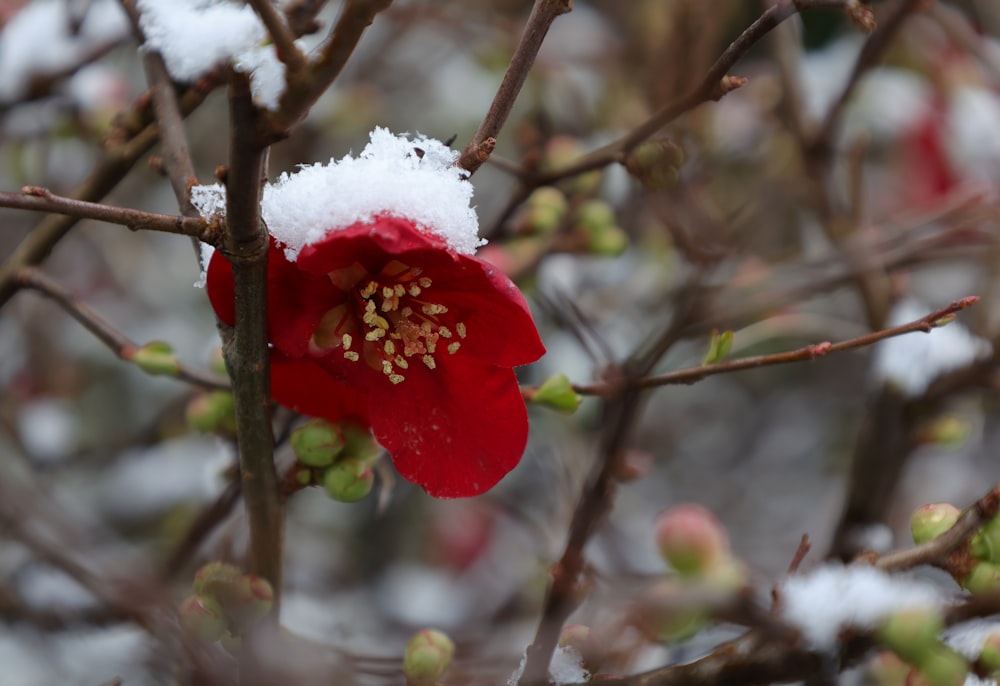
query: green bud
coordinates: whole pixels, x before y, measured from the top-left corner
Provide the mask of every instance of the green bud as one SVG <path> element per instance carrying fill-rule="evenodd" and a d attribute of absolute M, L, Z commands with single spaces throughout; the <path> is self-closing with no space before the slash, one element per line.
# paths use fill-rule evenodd
<path fill-rule="evenodd" d="M 727 330 L 719 333 L 717 329 L 713 329 L 710 340 L 709 348 L 705 356 L 702 361 L 702 365 L 713 365 L 723 361 L 729 353 L 731 349 L 734 335 L 732 331 Z"/>
<path fill-rule="evenodd" d="M 876 655 L 867 665 L 867 678 L 864 682 L 873 686 L 900 686 L 908 683 L 907 679 L 912 667 L 893 652 L 886 650 Z"/>
<path fill-rule="evenodd" d="M 630 153 L 626 158 L 625 165 L 628 172 L 650 190 L 665 190 L 675 185 L 679 177 L 679 167 L 684 163 L 684 154 L 682 149 L 671 140 L 665 138 L 645 142 Z"/>
<path fill-rule="evenodd" d="M 127 358 L 145 372 L 152 375 L 161 375 L 176 376 L 180 370 L 180 364 L 168 343 L 158 341 L 149 343 L 131 352 Z"/>
<path fill-rule="evenodd" d="M 973 538 L 970 544 L 970 551 L 973 556 L 979 559 L 996 563 L 1000 563 L 1000 515 L 991 520 L 978 531 Z"/>
<path fill-rule="evenodd" d="M 915 543 L 921 545 L 934 539 L 952 527 L 957 521 L 962 512 L 956 507 L 947 503 L 934 503 L 924 505 L 917 509 L 911 516 L 910 524 L 911 534 Z"/>
<path fill-rule="evenodd" d="M 216 589 L 232 582 L 242 576 L 242 571 L 236 566 L 221 562 L 211 562 L 204 565 L 196 572 L 193 583 L 193 591 L 199 595 L 215 597 Z"/>
<path fill-rule="evenodd" d="M 979 658 L 979 662 L 986 671 L 990 678 L 995 678 L 1000 675 L 1000 633 L 995 633 L 988 636 L 983 647 Z"/>
<path fill-rule="evenodd" d="M 697 635 L 708 623 L 708 615 L 705 610 L 693 608 L 683 608 L 664 613 L 660 617 L 658 632 L 660 642 L 666 644 L 683 642 Z"/>
<path fill-rule="evenodd" d="M 961 655 L 941 646 L 922 656 L 916 665 L 930 686 L 962 686 L 969 672 L 969 664 Z"/>
<path fill-rule="evenodd" d="M 600 200 L 588 200 L 581 205 L 577 212 L 576 219 L 576 227 L 586 239 L 588 249 L 593 253 L 605 256 L 618 256 L 628 247 L 628 236 L 615 224 L 616 220 L 614 211 L 608 203 Z"/>
<path fill-rule="evenodd" d="M 324 471 L 323 478 L 323 485 L 330 497 L 341 502 L 356 502 L 362 499 L 370 493 L 374 482 L 374 474 L 370 466 L 358 458 L 349 457 L 339 460 Z"/>
<path fill-rule="evenodd" d="M 663 557 L 681 577 L 688 578 L 705 577 L 731 559 L 728 535 L 721 524 L 711 512 L 698 504 L 679 504 L 659 514 L 655 523 L 656 542 Z"/>
<path fill-rule="evenodd" d="M 912 664 L 918 664 L 921 657 L 941 645 L 938 636 L 944 628 L 944 622 L 939 611 L 926 610 L 907 610 L 896 612 L 885 618 L 876 633 L 882 643 L 902 658 Z"/>
<path fill-rule="evenodd" d="M 345 446 L 341 454 L 345 457 L 356 458 L 368 465 L 373 465 L 381 454 L 382 450 L 372 435 L 370 431 L 350 425 L 342 427 Z"/>
<path fill-rule="evenodd" d="M 223 648 L 231 655 L 236 656 L 242 647 L 242 638 L 227 631 L 222 634 L 219 640 Z"/>
<path fill-rule="evenodd" d="M 181 626 L 199 641 L 206 643 L 210 643 L 219 639 L 227 629 L 227 623 L 219 603 L 212 598 L 195 595 L 186 597 L 179 607 L 178 615 Z"/>
<path fill-rule="evenodd" d="M 403 670 L 409 684 L 413 686 L 433 686 L 445 672 L 451 663 L 454 653 L 454 644 L 450 638 L 442 632 L 432 629 L 424 629 L 413 635 L 408 642 L 405 649 L 403 661 Z"/>
<path fill-rule="evenodd" d="M 314 419 L 294 429 L 289 440 L 300 463 L 313 467 L 326 467 L 332 464 L 337 456 L 341 453 L 345 445 L 342 429 L 323 419 Z"/>
<path fill-rule="evenodd" d="M 205 433 L 218 433 L 226 435 L 235 435 L 236 431 L 235 408 L 232 392 L 219 390 L 196 395 L 189 403 L 186 410 L 186 419 L 189 426 L 194 430 Z"/>
<path fill-rule="evenodd" d="M 545 234 L 550 233 L 557 229 L 565 216 L 568 208 L 568 203 L 564 194 L 559 189 L 552 187 L 543 187 L 534 191 L 527 201 L 522 227 L 525 232 L 533 234 Z"/>
<path fill-rule="evenodd" d="M 974 565 L 965 578 L 961 583 L 962 586 L 974 594 L 984 593 L 1000 589 L 1000 565 L 987 561 L 981 561 Z"/>
<path fill-rule="evenodd" d="M 947 414 L 938 417 L 920 428 L 917 439 L 924 443 L 950 447 L 958 447 L 965 443 L 971 433 L 971 423 L 966 419 L 955 415 Z"/>
<path fill-rule="evenodd" d="M 313 483 L 313 474 L 312 469 L 304 468 L 296 471 L 295 474 L 295 482 L 303 486 L 307 486 Z"/>
<path fill-rule="evenodd" d="M 550 377 L 536 390 L 529 400 L 533 403 L 542 405 L 563 413 L 573 414 L 582 402 L 582 397 L 575 392 L 569 379 L 565 374 L 557 374 Z"/>

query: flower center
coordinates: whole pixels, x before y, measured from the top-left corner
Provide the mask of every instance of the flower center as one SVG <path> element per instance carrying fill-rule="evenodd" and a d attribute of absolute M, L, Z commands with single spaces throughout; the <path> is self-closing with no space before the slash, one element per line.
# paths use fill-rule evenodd
<path fill-rule="evenodd" d="M 433 371 L 444 351 L 453 355 L 458 351 L 467 333 L 465 323 L 455 322 L 452 328 L 445 325 L 449 311 L 446 306 L 429 299 L 433 285 L 432 279 L 421 274 L 423 270 L 392 260 L 374 277 L 358 264 L 329 274 L 332 283 L 350 294 L 348 301 L 326 312 L 310 339 L 310 350 L 319 356 L 340 348 L 343 358 L 351 362 L 364 361 L 369 366 L 384 373 L 394 385 L 403 382 L 411 363 L 421 363 Z"/>

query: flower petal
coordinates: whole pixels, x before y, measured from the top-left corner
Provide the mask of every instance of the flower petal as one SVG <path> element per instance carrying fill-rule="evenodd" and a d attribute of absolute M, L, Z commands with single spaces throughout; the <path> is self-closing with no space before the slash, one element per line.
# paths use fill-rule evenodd
<path fill-rule="evenodd" d="M 465 362 L 433 370 L 412 366 L 401 384 L 393 385 L 386 378 L 373 375 L 369 386 L 372 426 L 376 437 L 392 456 L 396 468 L 402 477 L 423 487 L 430 495 L 440 498 L 470 497 L 487 491 L 517 465 L 523 455 L 528 433 L 527 413 L 514 372 L 510 369 Z"/>
<path fill-rule="evenodd" d="M 292 358 L 272 349 L 271 358 L 271 395 L 276 402 L 307 416 L 323 418 L 333 422 L 349 420 L 368 427 L 368 410 L 369 400 L 367 394 L 356 388 L 344 384 L 328 374 L 323 369 L 307 358 Z"/>
<path fill-rule="evenodd" d="M 309 340 L 325 313 L 344 299 L 344 293 L 335 288 L 326 276 L 307 273 L 286 259 L 283 252 L 272 242 L 268 258 L 268 329 L 270 341 L 284 353 L 298 357 L 307 352 Z M 207 288 L 210 301 L 219 319 L 232 327 L 235 321 L 234 287 L 232 265 L 218 249 L 213 255 L 207 271 Z"/>
<path fill-rule="evenodd" d="M 481 260 L 449 251 L 434 237 L 422 233 L 409 222 L 388 216 L 370 224 L 362 224 L 329 233 L 326 239 L 303 249 L 296 264 L 302 269 L 321 274 L 348 267 L 357 262 L 375 274 L 387 263 L 394 260 L 423 270 L 423 275 L 431 279 L 434 285 L 425 293 L 427 300 L 448 307 L 447 321 L 464 323 L 469 338 L 462 341 L 463 354 L 481 359 L 488 364 L 513 367 L 535 361 L 545 353 L 526 301 L 517 286 L 494 266 Z"/>

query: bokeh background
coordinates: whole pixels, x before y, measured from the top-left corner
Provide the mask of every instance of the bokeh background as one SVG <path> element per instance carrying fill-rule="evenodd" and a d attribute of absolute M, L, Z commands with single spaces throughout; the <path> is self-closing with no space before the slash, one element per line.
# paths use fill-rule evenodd
<path fill-rule="evenodd" d="M 472 178 L 487 257 L 516 276 L 531 301 L 549 353 L 521 377 L 533 385 L 558 372 L 587 384 L 689 308 L 683 337 L 656 368 L 663 371 L 700 364 L 713 328 L 734 331 L 734 358 L 850 338 L 887 325 L 900 302 L 920 316 L 970 294 L 983 300 L 952 324 L 972 333 L 952 338 L 920 334 L 878 353 L 896 363 L 875 362 L 872 347 L 802 363 L 735 373 L 651 391 L 628 443 L 634 479 L 620 486 L 612 513 L 588 547 L 593 588 L 574 620 L 619 629 L 612 671 L 634 671 L 694 656 L 721 633 L 684 645 L 656 646 L 628 622 L 639 589 L 668 573 L 653 544 L 652 523 L 657 512 L 677 502 L 698 501 L 718 515 L 764 593 L 788 566 L 803 534 L 811 536 L 813 564 L 829 552 L 848 490 L 851 456 L 882 459 L 870 434 L 909 436 L 884 448 L 905 462 L 895 489 L 877 498 L 886 526 L 862 532 L 880 546 L 906 547 L 908 514 L 919 504 L 941 500 L 965 506 L 1000 479 L 992 341 L 1000 337 L 998 235 L 1000 164 L 1000 8 L 989 0 L 933 3 L 913 14 L 854 89 L 833 128 L 822 135 L 825 118 L 845 88 L 867 37 L 840 12 L 811 11 L 790 20 L 754 47 L 732 72 L 750 79 L 744 87 L 682 115 L 661 131 L 684 153 L 675 185 L 650 191 L 618 164 L 559 186 L 573 204 L 597 199 L 613 210 L 615 248 L 598 251 L 569 220 L 556 239 L 531 233 L 520 200 L 517 168 L 529 171 L 613 141 L 695 86 L 722 51 L 768 4 L 743 0 L 577 0 L 572 12 L 556 20 L 496 149 L 495 159 Z M 196 390 L 121 362 L 62 310 L 33 292 L 22 292 L 0 310 L 0 480 L 11 495 L 0 535 L 0 685 L 99 684 L 120 676 L 125 684 L 178 684 L 176 670 L 153 639 L 108 609 L 77 581 L 10 532 L 10 517 L 29 521 L 90 570 L 126 570 L 156 578 L 201 511 L 225 498 L 236 455 L 227 439 L 191 432 L 184 413 Z M 315 489 L 296 494 L 289 504 L 284 624 L 308 639 L 330 644 L 358 683 L 395 683 L 405 637 L 421 626 L 440 626 L 459 642 L 456 683 L 504 683 L 533 633 L 546 585 L 604 426 L 600 399 L 588 398 L 572 417 L 531 406 L 531 439 L 523 463 L 490 494 L 471 500 L 437 501 L 400 479 L 380 480 L 373 495 L 356 505 L 337 504 Z M 532 4 L 524 0 L 399 0 L 372 25 L 342 76 L 290 138 L 272 147 L 271 176 L 362 149 L 374 125 L 467 143 L 486 112 Z M 146 86 L 134 42 L 116 1 L 0 0 L 0 189 L 14 191 L 28 183 L 68 194 L 94 166 L 115 113 L 130 106 Z M 220 341 L 188 240 L 82 221 L 45 261 L 44 271 L 134 341 L 167 340 L 185 364 L 207 370 Z M 208 183 L 227 156 L 227 103 L 220 89 L 186 120 L 199 179 Z M 236 503 L 164 586 L 179 599 L 202 561 L 237 558 L 247 541 L 241 505 Z M 140 163 L 106 201 L 175 215 L 177 202 L 155 164 Z M 6 258 L 39 220 L 37 214 L 1 209 L 0 258 Z M 905 391 L 910 373 L 933 380 L 947 371 L 950 381 L 932 394 Z M 319 18 L 328 27 L 341 3 L 330 2 Z M 874 2 L 879 20 L 900 3 Z M 885 409 L 886 392 L 911 410 Z"/>

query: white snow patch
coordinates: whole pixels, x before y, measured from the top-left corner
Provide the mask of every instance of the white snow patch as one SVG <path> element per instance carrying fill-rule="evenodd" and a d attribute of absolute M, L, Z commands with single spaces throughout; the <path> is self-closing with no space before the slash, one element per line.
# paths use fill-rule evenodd
<path fill-rule="evenodd" d="M 263 194 L 262 215 L 272 236 L 285 247 L 285 256 L 294 261 L 303 247 L 322 240 L 330 233 L 381 216 L 393 216 L 408 219 L 423 230 L 440 238 L 455 252 L 470 254 L 486 242 L 478 237 L 478 218 L 470 204 L 473 191 L 464 171 L 454 165 L 459 155 L 439 141 L 421 136 L 394 135 L 385 128 L 378 127 L 370 134 L 370 142 L 358 157 L 346 156 L 328 163 L 304 166 L 295 174 L 283 173 L 276 183 L 267 185 Z M 216 184 L 192 189 L 192 202 L 204 217 L 225 213 L 225 199 L 223 186 Z"/>
<path fill-rule="evenodd" d="M 920 332 L 902 335 L 883 340 L 875 346 L 873 365 L 875 379 L 898 386 L 907 397 L 916 397 L 922 394 L 936 378 L 948 372 L 965 366 L 992 353 L 992 348 L 989 342 L 973 335 L 960 322 L 954 321 L 925 334 Z M 919 319 L 933 310 L 912 299 L 902 299 L 894 306 L 889 317 L 888 326 L 897 326 Z"/>
<path fill-rule="evenodd" d="M 789 577 L 781 588 L 782 616 L 785 621 L 799 629 L 806 641 L 816 650 L 831 650 L 836 646 L 839 632 L 849 627 L 871 630 L 890 614 L 904 610 L 937 609 L 943 606 L 945 600 L 933 586 L 907 577 L 893 576 L 868 566 L 827 565 L 805 574 Z"/>
<path fill-rule="evenodd" d="M 98 0 L 88 7 L 83 23 L 74 35 L 72 30 L 65 0 L 34 0 L 14 15 L 0 32 L 0 102 L 14 102 L 24 96 L 33 78 L 60 73 L 75 67 L 86 57 L 102 46 L 113 43 L 125 37 L 128 31 L 126 16 L 115 0 Z"/>
<path fill-rule="evenodd" d="M 582 666 L 582 657 L 575 648 L 568 646 L 558 646 L 554 652 L 550 663 L 548 676 L 550 681 L 557 685 L 579 683 L 589 680 L 591 674 Z M 525 651 L 517 668 L 507 681 L 507 686 L 517 686 L 523 674 L 527 658 Z"/>
<path fill-rule="evenodd" d="M 193 82 L 218 65 L 231 62 L 237 70 L 251 75 L 251 89 L 255 105 L 276 111 L 286 85 L 284 64 L 278 59 L 275 48 L 269 41 L 268 32 L 250 6 L 225 0 L 139 0 L 142 27 L 146 37 L 145 47 L 161 53 L 172 79 L 183 82 Z M 304 41 L 295 41 L 300 50 L 307 51 Z"/>
<path fill-rule="evenodd" d="M 199 257 L 200 271 L 199 280 L 193 284 L 197 288 L 204 288 L 207 284 L 207 272 L 208 266 L 216 249 L 210 244 L 202 242 L 200 245 L 200 252 Z"/>

